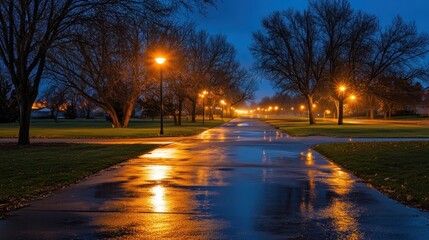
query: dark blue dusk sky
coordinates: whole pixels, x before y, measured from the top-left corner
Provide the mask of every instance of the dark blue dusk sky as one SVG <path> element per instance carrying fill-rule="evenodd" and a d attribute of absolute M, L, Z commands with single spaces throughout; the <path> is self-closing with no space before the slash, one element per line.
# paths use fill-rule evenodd
<path fill-rule="evenodd" d="M 249 48 L 252 42 L 252 32 L 261 29 L 261 23 L 262 19 L 274 11 L 292 8 L 301 10 L 307 7 L 308 0 L 224 0 L 217 3 L 217 9 L 212 8 L 208 10 L 207 15 L 203 17 L 195 15 L 190 19 L 196 21 L 199 29 L 204 29 L 213 34 L 223 34 L 227 36 L 228 41 L 232 43 L 236 47 L 238 54 L 238 58 L 244 66 L 251 68 L 253 61 Z M 429 32 L 429 0 L 350 0 L 353 8 L 362 10 L 365 12 L 373 14 L 379 17 L 381 24 L 385 25 L 391 22 L 394 17 L 399 15 L 407 21 L 415 21 L 419 31 Z M 261 80 L 259 85 L 259 90 L 256 94 L 256 100 L 258 101 L 265 96 L 272 96 L 275 92 L 268 81 Z"/>

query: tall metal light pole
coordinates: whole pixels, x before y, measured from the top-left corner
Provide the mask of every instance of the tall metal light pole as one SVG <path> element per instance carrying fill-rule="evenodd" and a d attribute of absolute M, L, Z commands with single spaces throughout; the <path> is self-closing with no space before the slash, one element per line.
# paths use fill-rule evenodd
<path fill-rule="evenodd" d="M 223 121 L 223 115 L 224 107 L 226 104 L 227 103 L 223 100 L 220 101 L 220 102 L 222 106 L 221 109 L 221 117 Z"/>
<path fill-rule="evenodd" d="M 163 114 L 164 110 L 163 101 L 163 82 L 162 69 L 162 65 L 165 61 L 166 59 L 163 57 L 159 57 L 154 60 L 160 65 L 160 135 L 162 135 L 164 134 L 163 125 Z"/>
<path fill-rule="evenodd" d="M 204 101 L 205 95 L 209 94 L 208 93 L 205 89 L 200 95 L 202 98 L 203 103 L 202 101 L 203 109 L 203 126 L 205 123 L 205 99 Z"/>

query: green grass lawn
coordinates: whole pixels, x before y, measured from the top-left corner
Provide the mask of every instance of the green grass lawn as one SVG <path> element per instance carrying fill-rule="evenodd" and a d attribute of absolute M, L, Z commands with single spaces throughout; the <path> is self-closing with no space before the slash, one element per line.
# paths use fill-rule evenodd
<path fill-rule="evenodd" d="M 392 137 L 429 137 L 429 129 L 428 125 L 414 125 L 408 124 L 386 123 L 370 123 L 360 124 L 346 123 L 343 125 L 338 125 L 333 121 L 318 119 L 317 124 L 313 125 L 309 125 L 307 120 L 303 119 L 265 119 L 266 122 L 293 136 L 303 136 L 320 135 L 325 136 L 348 137 L 385 137 L 383 138 Z"/>
<path fill-rule="evenodd" d="M 389 196 L 403 203 L 429 210 L 429 141 L 420 141 L 416 142 L 386 142 L 326 144 L 314 146 L 315 150 L 342 167 Z"/>
<path fill-rule="evenodd" d="M 26 203 L 29 200 L 37 198 L 47 194 L 54 190 L 76 182 L 96 172 L 116 164 L 138 156 L 157 147 L 156 145 L 131 144 L 117 144 L 113 145 L 99 144 L 34 144 L 27 146 L 18 146 L 15 144 L 0 144 L 0 215 L 5 212 Z"/>
<path fill-rule="evenodd" d="M 40 138 L 128 138 L 151 137 L 155 137 L 159 136 L 159 132 L 160 124 L 158 119 L 154 121 L 133 119 L 130 123 L 128 128 L 112 128 L 110 123 L 102 119 L 89 119 L 91 120 L 82 119 L 70 120 L 62 119 L 57 123 L 49 119 L 45 120 L 35 119 L 31 121 L 30 134 L 31 137 Z M 187 136 L 197 134 L 208 129 L 219 125 L 228 119 L 222 120 L 218 119 L 210 121 L 206 120 L 204 126 L 201 121 L 195 123 L 186 120 L 182 121 L 182 126 L 175 126 L 171 120 L 166 119 L 164 125 L 164 136 Z M 18 137 L 18 123 L 12 123 L 10 124 L 0 124 L 0 137 Z"/>

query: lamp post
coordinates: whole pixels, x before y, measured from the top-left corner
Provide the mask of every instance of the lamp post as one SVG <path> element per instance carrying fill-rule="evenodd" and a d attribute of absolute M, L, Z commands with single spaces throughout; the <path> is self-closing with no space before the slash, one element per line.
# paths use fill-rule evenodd
<path fill-rule="evenodd" d="M 202 98 L 203 103 L 202 101 L 203 109 L 203 126 L 205 123 L 205 99 L 204 101 L 205 95 L 209 94 L 208 93 L 205 89 L 200 95 Z"/>
<path fill-rule="evenodd" d="M 338 125 L 342 125 L 343 123 L 343 115 L 344 99 L 344 95 L 346 90 L 346 86 L 342 85 L 338 88 L 339 95 L 339 99 L 338 116 Z"/>
<path fill-rule="evenodd" d="M 221 106 L 222 104 L 221 111 L 221 117 L 223 122 L 223 112 L 224 108 L 223 110 L 225 104 L 227 103 L 223 100 L 221 100 Z"/>
<path fill-rule="evenodd" d="M 160 65 L 160 135 L 162 135 L 164 134 L 163 125 L 163 113 L 164 109 L 163 102 L 163 81 L 162 68 L 162 64 L 167 60 L 163 57 L 159 57 L 154 60 Z"/>

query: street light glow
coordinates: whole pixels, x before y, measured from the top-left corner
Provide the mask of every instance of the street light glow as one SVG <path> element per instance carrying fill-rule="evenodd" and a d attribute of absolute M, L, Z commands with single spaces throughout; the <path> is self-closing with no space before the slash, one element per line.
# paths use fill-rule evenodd
<path fill-rule="evenodd" d="M 344 92 L 346 89 L 347 88 L 343 85 L 342 84 L 339 88 L 340 93 L 341 92 Z"/>
<path fill-rule="evenodd" d="M 159 58 L 155 58 L 155 61 L 159 64 L 163 64 L 166 60 L 166 58 L 162 57 L 157 57 Z"/>

